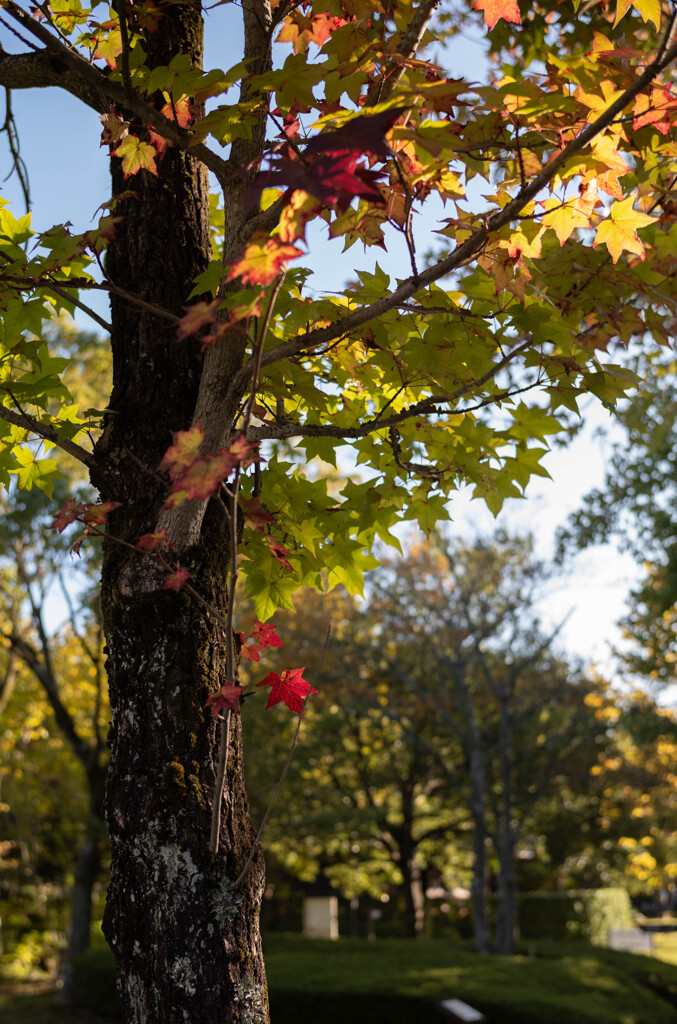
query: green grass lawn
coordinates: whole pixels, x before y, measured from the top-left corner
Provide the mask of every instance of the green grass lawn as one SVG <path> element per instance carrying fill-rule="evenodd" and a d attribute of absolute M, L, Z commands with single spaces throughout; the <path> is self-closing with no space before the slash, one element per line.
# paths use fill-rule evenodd
<path fill-rule="evenodd" d="M 522 955 L 509 959 L 474 954 L 470 944 L 440 940 L 413 942 L 387 938 L 374 943 L 344 939 L 336 943 L 305 939 L 297 935 L 268 934 L 265 945 L 273 1024 L 392 1024 L 437 1024 L 435 1004 L 445 998 L 459 997 L 484 1012 L 490 1024 L 677 1024 L 677 966 L 662 960 L 575 944 L 540 944 L 532 951 L 539 955 Z M 10 989 L 0 987 L 0 1019 L 3 1024 L 96 1024 L 84 1011 L 66 1011 L 53 1006 L 53 991 L 21 989 L 16 984 Z M 115 1015 L 110 953 L 101 949 L 89 952 L 80 966 L 81 996 L 88 1011 L 105 1017 Z"/>

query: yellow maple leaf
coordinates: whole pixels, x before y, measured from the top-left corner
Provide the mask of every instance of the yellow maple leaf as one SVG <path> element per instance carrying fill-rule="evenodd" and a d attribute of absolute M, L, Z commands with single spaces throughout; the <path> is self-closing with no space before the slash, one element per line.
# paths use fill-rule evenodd
<path fill-rule="evenodd" d="M 653 21 L 657 31 L 659 28 L 661 16 L 661 7 L 660 0 L 618 0 L 614 25 L 615 28 L 631 6 L 636 9 L 644 21 Z"/>
<path fill-rule="evenodd" d="M 615 264 L 622 251 L 626 250 L 636 254 L 643 260 L 645 255 L 644 247 L 637 234 L 637 230 L 654 222 L 655 218 L 634 209 L 634 196 L 630 196 L 623 201 L 614 203 L 608 216 L 599 226 L 593 245 L 605 244 Z"/>
<path fill-rule="evenodd" d="M 157 176 L 157 170 L 155 162 L 156 152 L 155 148 L 148 143 L 142 141 L 136 136 L 130 134 L 124 137 L 112 154 L 122 159 L 123 176 L 125 179 L 143 169 Z"/>

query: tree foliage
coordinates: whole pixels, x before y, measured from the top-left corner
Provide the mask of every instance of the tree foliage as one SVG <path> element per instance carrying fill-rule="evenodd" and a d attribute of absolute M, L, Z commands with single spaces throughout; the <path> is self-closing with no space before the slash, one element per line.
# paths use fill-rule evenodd
<path fill-rule="evenodd" d="M 588 494 L 569 527 L 561 532 L 560 545 L 564 548 L 617 539 L 645 568 L 645 576 L 630 594 L 628 611 L 622 622 L 626 639 L 632 644 L 623 654 L 628 667 L 642 676 L 650 685 L 671 683 L 674 679 L 677 647 L 675 606 L 677 602 L 677 522 L 674 511 L 677 498 L 677 470 L 675 453 L 677 444 L 677 407 L 674 396 L 676 367 L 674 361 L 662 354 L 648 353 L 639 359 L 637 368 L 643 378 L 641 387 L 631 400 L 621 404 L 615 417 L 625 433 L 622 440 L 614 442 L 604 485 Z"/>

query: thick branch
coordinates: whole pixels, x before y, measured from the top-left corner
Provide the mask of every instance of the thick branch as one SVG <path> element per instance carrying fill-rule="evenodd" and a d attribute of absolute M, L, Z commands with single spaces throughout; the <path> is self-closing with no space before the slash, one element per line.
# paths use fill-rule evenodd
<path fill-rule="evenodd" d="M 90 82 L 84 80 L 63 62 L 45 51 L 32 52 L 15 55 L 6 53 L 0 49 L 0 85 L 10 89 L 20 89 L 58 87 L 67 91 L 84 103 L 98 112 L 106 111 L 108 105 L 104 92 Z"/>
<path fill-rule="evenodd" d="M 192 132 L 182 128 L 175 122 L 165 117 L 151 105 L 135 94 L 129 95 L 124 85 L 111 81 L 100 71 L 89 63 L 75 49 L 70 49 L 57 39 L 43 26 L 28 15 L 12 0 L 5 0 L 4 10 L 28 32 L 39 40 L 50 54 L 69 69 L 81 84 L 78 88 L 88 87 L 94 93 L 101 94 L 114 102 L 123 109 L 129 110 L 160 134 L 182 149 L 190 147 L 192 154 L 213 172 L 221 185 L 233 177 L 234 165 L 218 156 L 202 143 L 194 143 Z M 44 51 L 34 56 L 46 56 Z M 105 109 L 106 104 L 94 108 Z M 44 84 L 62 84 L 57 81 Z M 5 84 L 1 77 L 0 84 Z"/>

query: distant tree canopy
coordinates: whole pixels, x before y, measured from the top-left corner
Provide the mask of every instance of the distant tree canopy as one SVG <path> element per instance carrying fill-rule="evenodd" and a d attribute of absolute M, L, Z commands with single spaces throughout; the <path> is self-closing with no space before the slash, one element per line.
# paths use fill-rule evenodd
<path fill-rule="evenodd" d="M 534 557 L 528 541 L 500 536 L 484 545 L 421 546 L 401 562 L 388 564 L 370 575 L 367 603 L 359 607 L 348 595 L 321 600 L 305 594 L 294 617 L 285 617 L 283 629 L 303 659 L 314 650 L 325 623 L 331 622 L 332 636 L 320 693 L 307 710 L 302 739 L 271 827 L 269 847 L 291 872 L 309 879 L 320 869 L 347 893 L 398 890 L 404 900 L 406 933 L 420 933 L 424 911 L 424 888 L 434 873 L 447 887 L 472 882 L 474 915 L 479 949 L 491 944 L 486 900 L 490 873 L 497 879 L 500 914 L 498 948 L 509 953 L 515 928 L 516 859 L 520 853 L 545 859 L 541 882 L 556 878 L 559 867 L 548 850 L 548 833 L 557 831 L 558 804 L 569 794 L 581 815 L 597 785 L 590 774 L 608 741 L 608 721 L 594 712 L 605 688 L 554 653 L 554 638 L 539 625 L 537 599 L 547 573 Z M 271 761 L 262 756 L 267 741 L 255 716 L 244 711 L 248 779 L 257 807 L 270 786 Z M 579 830 L 566 841 L 581 851 L 587 839 Z"/>
<path fill-rule="evenodd" d="M 627 666 L 650 682 L 665 684 L 676 682 L 677 643 L 677 364 L 672 356 L 661 352 L 639 356 L 634 368 L 643 379 L 637 393 L 617 406 L 615 418 L 624 431 L 624 439 L 614 442 L 603 486 L 589 493 L 570 524 L 560 535 L 560 547 L 580 547 L 615 539 L 645 565 L 645 577 L 629 596 L 628 609 L 622 623 L 627 638 L 632 645 L 626 659 Z"/>

